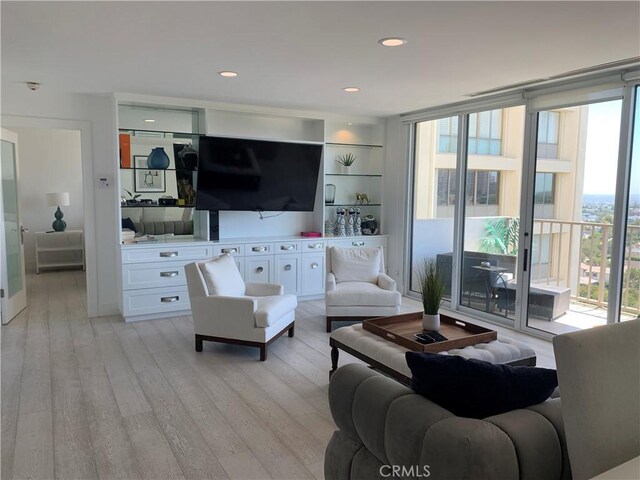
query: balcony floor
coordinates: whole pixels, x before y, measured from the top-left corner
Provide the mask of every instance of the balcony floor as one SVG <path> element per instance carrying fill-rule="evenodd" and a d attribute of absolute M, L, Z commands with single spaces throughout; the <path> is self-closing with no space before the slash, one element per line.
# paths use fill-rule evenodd
<path fill-rule="evenodd" d="M 553 321 L 549 321 L 532 318 L 528 321 L 529 326 L 537 329 L 556 334 L 571 332 L 590 328 L 606 324 L 606 319 L 607 313 L 606 309 L 572 300 L 570 304 L 570 309 L 565 314 Z M 621 321 L 630 320 L 636 318 L 633 314 L 621 314 Z"/>

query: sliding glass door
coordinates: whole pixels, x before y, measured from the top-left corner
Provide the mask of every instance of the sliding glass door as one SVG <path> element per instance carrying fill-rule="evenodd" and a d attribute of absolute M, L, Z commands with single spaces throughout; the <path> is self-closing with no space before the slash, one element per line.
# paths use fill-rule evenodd
<path fill-rule="evenodd" d="M 464 172 L 464 217 L 462 262 L 460 272 L 459 304 L 466 307 L 509 323 L 513 321 L 515 314 L 517 276 L 517 258 L 519 250 L 519 233 L 525 108 L 521 106 L 483 111 L 468 115 L 466 168 Z M 449 173 L 455 177 L 456 171 Z"/>
<path fill-rule="evenodd" d="M 415 270 L 426 259 L 433 259 L 446 281 L 446 306 L 469 315 L 546 336 L 636 317 L 640 311 L 640 115 L 638 106 L 630 107 L 629 90 L 637 92 L 637 86 L 627 87 L 614 78 L 609 84 L 576 84 L 575 90 L 550 90 L 532 94 L 520 106 L 517 98 L 504 98 L 497 103 L 479 101 L 484 107 L 456 105 L 434 112 L 432 118 L 414 123 L 414 175 L 409 286 L 410 294 L 419 294 Z M 628 183 L 629 189 L 620 190 L 623 181 Z M 632 121 L 623 121 L 627 111 Z"/>
<path fill-rule="evenodd" d="M 631 319 L 640 316 L 640 103 L 639 99 L 640 93 L 640 86 L 636 86 L 635 90 L 631 131 L 631 163 L 629 185 L 629 200 L 627 209 L 622 282 L 620 308 L 619 316 L 622 321 Z"/>
<path fill-rule="evenodd" d="M 530 279 L 527 312 L 527 326 L 555 334 L 606 324 L 610 274 L 622 99 L 567 107 L 547 109 L 537 112 L 537 133 L 533 205 L 532 246 L 529 262 Z"/>
<path fill-rule="evenodd" d="M 425 260 L 432 260 L 436 262 L 438 271 L 445 280 L 445 299 L 450 301 L 452 293 L 454 218 L 454 208 L 456 200 L 456 180 L 458 117 L 448 117 L 443 119 L 419 122 L 415 126 L 414 196 L 413 205 L 410 291 L 419 295 L 417 273 L 418 269 Z"/>

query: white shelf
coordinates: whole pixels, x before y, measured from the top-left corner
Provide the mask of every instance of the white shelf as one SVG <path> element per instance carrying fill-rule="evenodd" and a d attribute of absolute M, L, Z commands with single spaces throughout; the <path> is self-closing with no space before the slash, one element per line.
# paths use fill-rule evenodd
<path fill-rule="evenodd" d="M 36 272 L 39 273 L 41 268 L 57 268 L 77 266 L 85 269 L 84 238 L 82 230 L 69 230 L 62 232 L 37 232 L 35 240 L 36 256 Z M 58 259 L 52 259 L 49 254 L 56 253 L 63 253 L 66 252 L 76 252 L 72 258 L 67 257 Z M 44 253 L 46 258 L 41 258 Z"/>

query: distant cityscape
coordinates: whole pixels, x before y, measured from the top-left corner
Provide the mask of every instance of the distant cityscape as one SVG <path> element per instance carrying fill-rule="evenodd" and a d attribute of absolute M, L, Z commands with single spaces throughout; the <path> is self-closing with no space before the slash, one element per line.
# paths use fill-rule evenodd
<path fill-rule="evenodd" d="M 614 206 L 615 196 L 606 194 L 583 194 L 582 222 L 601 223 L 612 223 L 614 211 Z M 629 224 L 634 225 L 640 225 L 640 195 L 636 194 L 631 194 L 628 216 Z"/>

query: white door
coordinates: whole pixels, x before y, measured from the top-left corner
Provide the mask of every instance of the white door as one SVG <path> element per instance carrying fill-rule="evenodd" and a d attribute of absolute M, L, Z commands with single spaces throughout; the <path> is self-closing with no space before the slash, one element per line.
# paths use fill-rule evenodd
<path fill-rule="evenodd" d="M 0 317 L 2 324 L 6 324 L 27 306 L 25 278 L 25 268 L 23 242 L 23 229 L 20 216 L 18 186 L 18 154 L 17 135 L 13 132 L 1 129 L 0 169 L 1 187 L 0 202 L 0 306 Z"/>

